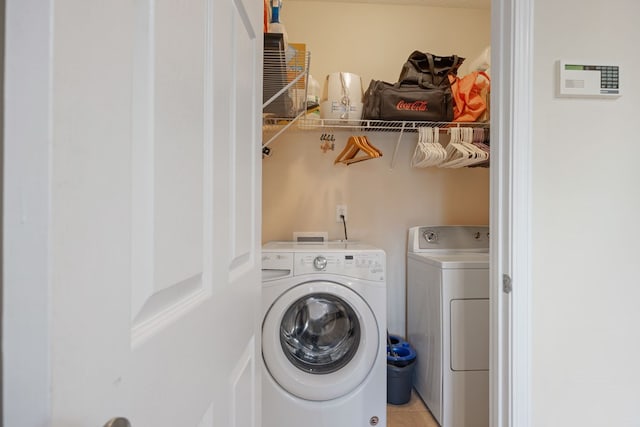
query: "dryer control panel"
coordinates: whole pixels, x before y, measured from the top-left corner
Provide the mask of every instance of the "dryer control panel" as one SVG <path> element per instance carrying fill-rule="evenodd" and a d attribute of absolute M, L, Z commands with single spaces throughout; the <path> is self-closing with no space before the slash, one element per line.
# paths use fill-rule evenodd
<path fill-rule="evenodd" d="M 458 251 L 463 250 L 480 251 L 484 251 L 488 252 L 490 240 L 489 226 L 419 226 L 409 228 L 408 243 L 408 251 L 413 253 L 428 252 L 435 250 L 446 251 Z"/>
<path fill-rule="evenodd" d="M 364 252 L 350 252 L 296 253 L 294 256 L 294 275 L 326 273 L 340 275 L 367 280 L 385 282 L 385 255 L 383 251 L 368 251 Z"/>

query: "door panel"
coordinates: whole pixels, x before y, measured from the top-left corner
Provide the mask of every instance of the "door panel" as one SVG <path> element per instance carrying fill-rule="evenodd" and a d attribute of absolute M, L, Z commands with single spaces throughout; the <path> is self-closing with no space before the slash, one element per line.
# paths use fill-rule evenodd
<path fill-rule="evenodd" d="M 225 70 L 231 83 L 228 109 L 231 114 L 229 118 L 231 129 L 230 140 L 243 141 L 253 141 L 257 133 L 256 124 L 244 120 L 247 114 L 257 109 L 255 92 L 258 73 L 257 63 L 253 59 L 262 46 L 256 45 L 256 31 L 251 27 L 242 1 L 232 2 L 229 18 L 233 28 L 234 40 L 238 52 L 252 52 L 252 55 L 242 56 L 230 51 L 229 59 Z M 256 231 L 249 213 L 259 209 L 253 196 L 256 170 L 247 170 L 243 166 L 247 159 L 255 155 L 255 145 L 242 143 L 231 145 L 229 162 L 232 167 L 230 174 L 232 180 L 230 184 L 234 189 L 230 215 L 233 220 L 230 252 L 233 256 L 231 262 L 232 269 L 248 268 L 256 261 L 248 258 L 251 253 L 252 243 L 256 236 Z M 220 107 L 225 108 L 223 103 Z"/>
<path fill-rule="evenodd" d="M 28 84 L 33 66 L 27 61 L 10 75 L 15 88 L 37 88 L 38 93 L 16 93 L 11 100 L 40 105 L 51 96 L 47 112 L 33 124 L 26 115 L 15 121 L 16 127 L 48 129 L 45 140 L 30 156 L 16 156 L 10 182 L 28 181 L 32 159 L 44 159 L 50 170 L 42 192 L 16 197 L 6 208 L 12 218 L 28 219 L 35 199 L 51 209 L 40 232 L 48 242 L 29 249 L 46 248 L 47 255 L 36 264 L 25 250 L 16 263 L 41 272 L 46 279 L 32 283 L 47 298 L 46 319 L 35 336 L 44 337 L 45 358 L 29 358 L 29 351 L 8 354 L 5 371 L 12 371 L 21 359 L 31 364 L 25 372 L 46 377 L 46 392 L 36 394 L 38 401 L 24 406 L 41 408 L 37 422 L 24 409 L 8 412 L 4 422 L 11 425 L 100 426 L 115 416 L 127 417 L 134 426 L 219 426 L 260 426 L 260 379 L 256 365 L 260 349 L 260 129 L 262 34 L 262 3 L 223 0 L 215 1 L 149 0 L 58 0 L 41 9 L 14 4 L 14 9 L 28 15 L 33 10 L 51 11 L 45 22 L 53 27 L 44 31 L 24 25 L 14 28 L 8 39 L 13 44 L 23 32 L 47 35 L 38 40 L 50 50 L 42 87 Z M 5 396 L 21 396 L 22 379 L 11 376 L 5 384 Z M 13 310 L 7 324 L 16 326 L 20 320 Z M 9 138 L 7 146 L 25 144 L 21 138 Z M 12 289 L 20 289 L 25 283 L 11 283 Z"/>
<path fill-rule="evenodd" d="M 205 19 L 204 3 L 200 2 L 157 1 L 154 12 L 155 24 L 151 35 L 155 41 L 153 75 L 148 76 L 153 80 L 154 101 L 152 105 L 155 150 L 153 159 L 154 179 L 154 261 L 155 290 L 160 291 L 202 273 L 203 219 L 211 214 L 203 211 L 203 175 L 204 163 L 210 168 L 211 158 L 203 159 L 203 148 L 206 143 L 203 133 L 205 119 L 204 104 L 204 75 L 212 71 L 203 67 L 205 48 L 205 24 L 212 24 Z"/>
<path fill-rule="evenodd" d="M 214 186 L 212 231 L 214 237 L 213 254 L 213 298 L 217 300 L 215 320 L 221 330 L 217 336 L 225 338 L 215 356 L 219 364 L 217 381 L 226 377 L 225 386 L 217 389 L 216 400 L 229 413 L 217 419 L 216 425 L 234 426 L 260 426 L 260 377 L 258 367 L 261 344 L 260 286 L 255 287 L 255 283 L 260 283 L 260 228 L 261 172 L 260 147 L 261 129 L 258 125 L 261 117 L 261 85 L 262 38 L 260 14 L 261 5 L 256 2 L 239 0 L 219 2 L 210 0 L 207 5 L 213 18 L 212 33 L 213 53 L 212 107 L 213 125 L 211 131 L 213 138 L 212 156 L 216 160 L 212 175 Z M 226 352 L 227 347 L 235 350 Z"/>
<path fill-rule="evenodd" d="M 189 6 L 175 2 L 147 2 L 139 2 L 135 11 L 134 44 L 133 112 L 132 125 L 135 137 L 132 141 L 132 266 L 136 279 L 132 283 L 133 341 L 148 334 L 192 304 L 185 305 L 184 301 L 205 298 L 211 287 L 205 288 L 203 280 L 205 269 L 212 264 L 205 261 L 204 248 L 208 235 L 203 232 L 212 216 L 210 205 L 205 207 L 205 197 L 210 197 L 212 190 L 211 181 L 205 181 L 205 171 L 213 167 L 213 158 L 204 156 L 205 146 L 211 142 L 205 139 L 205 120 L 212 120 L 205 110 L 205 76 L 212 74 L 211 62 L 204 66 L 206 50 L 206 28 L 212 24 L 203 4 L 195 3 Z"/>
<path fill-rule="evenodd" d="M 252 235 L 255 231 L 248 222 L 248 217 L 242 212 L 250 212 L 257 207 L 252 204 L 252 198 L 248 197 L 251 191 L 254 178 L 241 167 L 245 160 L 255 151 L 255 147 L 247 144 L 236 144 L 234 152 L 234 182 L 236 190 L 235 194 L 243 196 L 235 198 L 234 209 L 231 216 L 236 219 L 234 230 L 234 252 L 234 260 L 236 264 L 247 255 L 251 247 Z M 235 82 L 234 89 L 234 122 L 235 137 L 240 141 L 251 140 L 251 135 L 257 131 L 252 124 L 244 123 L 242 119 L 248 111 L 255 110 L 255 94 L 252 85 L 247 83 L 254 81 L 256 74 L 256 63 L 247 62 L 245 58 L 234 55 L 234 66 L 232 70 Z M 241 50 L 250 52 L 255 50 L 255 34 L 247 27 L 243 9 L 237 9 L 234 18 L 234 24 L 237 43 Z"/>
<path fill-rule="evenodd" d="M 257 372 L 255 366 L 255 344 L 254 340 L 250 340 L 245 350 L 234 367 L 230 377 L 231 383 L 231 389 L 233 392 L 231 404 L 231 420 L 229 425 L 236 426 L 252 426 L 261 425 L 260 420 L 256 420 L 256 415 L 254 403 L 256 396 L 256 387 L 255 380 Z"/>

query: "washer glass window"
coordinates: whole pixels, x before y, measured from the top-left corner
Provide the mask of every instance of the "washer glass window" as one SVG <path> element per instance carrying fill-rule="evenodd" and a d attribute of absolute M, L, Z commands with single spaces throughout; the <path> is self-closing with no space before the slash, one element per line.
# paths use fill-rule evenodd
<path fill-rule="evenodd" d="M 354 356 L 357 351 L 360 340 L 361 330 L 358 316 L 352 307 L 339 297 L 325 293 L 315 293 L 303 297 L 294 302 L 285 312 L 280 327 L 280 341 L 285 354 L 292 364 L 303 371 L 315 374 L 328 374 L 339 370 L 347 364 Z"/>

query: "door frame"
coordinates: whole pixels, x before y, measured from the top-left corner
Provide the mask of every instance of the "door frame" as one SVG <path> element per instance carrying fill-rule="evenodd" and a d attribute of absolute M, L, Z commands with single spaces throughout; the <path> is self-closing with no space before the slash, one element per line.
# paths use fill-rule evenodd
<path fill-rule="evenodd" d="M 491 273 L 491 349 L 490 410 L 492 427 L 529 427 L 531 423 L 531 288 L 531 173 L 533 69 L 533 30 L 534 0 L 492 0 L 492 55 L 491 136 L 492 144 L 490 181 Z"/>
<path fill-rule="evenodd" d="M 49 359 L 49 263 L 51 254 L 49 246 L 50 211 L 49 206 L 49 183 L 51 123 L 49 83 L 52 65 L 49 58 L 52 2 L 38 2 L 37 9 L 33 0 L 9 1 L 6 16 L 6 78 L 4 111 L 5 157 L 3 198 L 4 264 L 2 287 L 4 320 L 2 334 L 4 374 L 2 380 L 5 422 L 8 408 L 20 409 L 25 404 L 35 424 L 49 421 L 50 374 Z M 493 115 L 492 120 L 491 217 L 492 238 L 491 273 L 491 333 L 491 427 L 528 427 L 531 423 L 531 162 L 532 128 L 533 0 L 492 0 L 492 97 Z M 511 294 L 502 293 L 503 274 L 509 274 L 514 285 Z"/>
<path fill-rule="evenodd" d="M 5 12 L 4 114 L 3 215 L 3 288 L 2 357 L 3 419 L 4 425 L 51 425 L 51 375 L 50 356 L 51 338 L 50 329 L 51 317 L 50 268 L 52 253 L 50 240 L 51 226 L 50 185 L 52 132 L 51 89 L 52 70 L 51 45 L 53 1 L 23 0 L 7 0 Z"/>

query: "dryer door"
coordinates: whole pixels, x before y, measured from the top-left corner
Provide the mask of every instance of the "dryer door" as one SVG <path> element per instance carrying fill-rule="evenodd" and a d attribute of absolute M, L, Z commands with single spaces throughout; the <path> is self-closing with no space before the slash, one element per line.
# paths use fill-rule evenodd
<path fill-rule="evenodd" d="M 374 315 L 366 302 L 356 293 L 346 286 L 326 281 L 312 281 L 295 286 L 279 297 L 269 309 L 263 322 L 263 357 L 268 370 L 275 381 L 286 391 L 303 399 L 319 401 L 335 399 L 348 393 L 360 385 L 368 377 L 379 350 L 379 329 Z"/>

